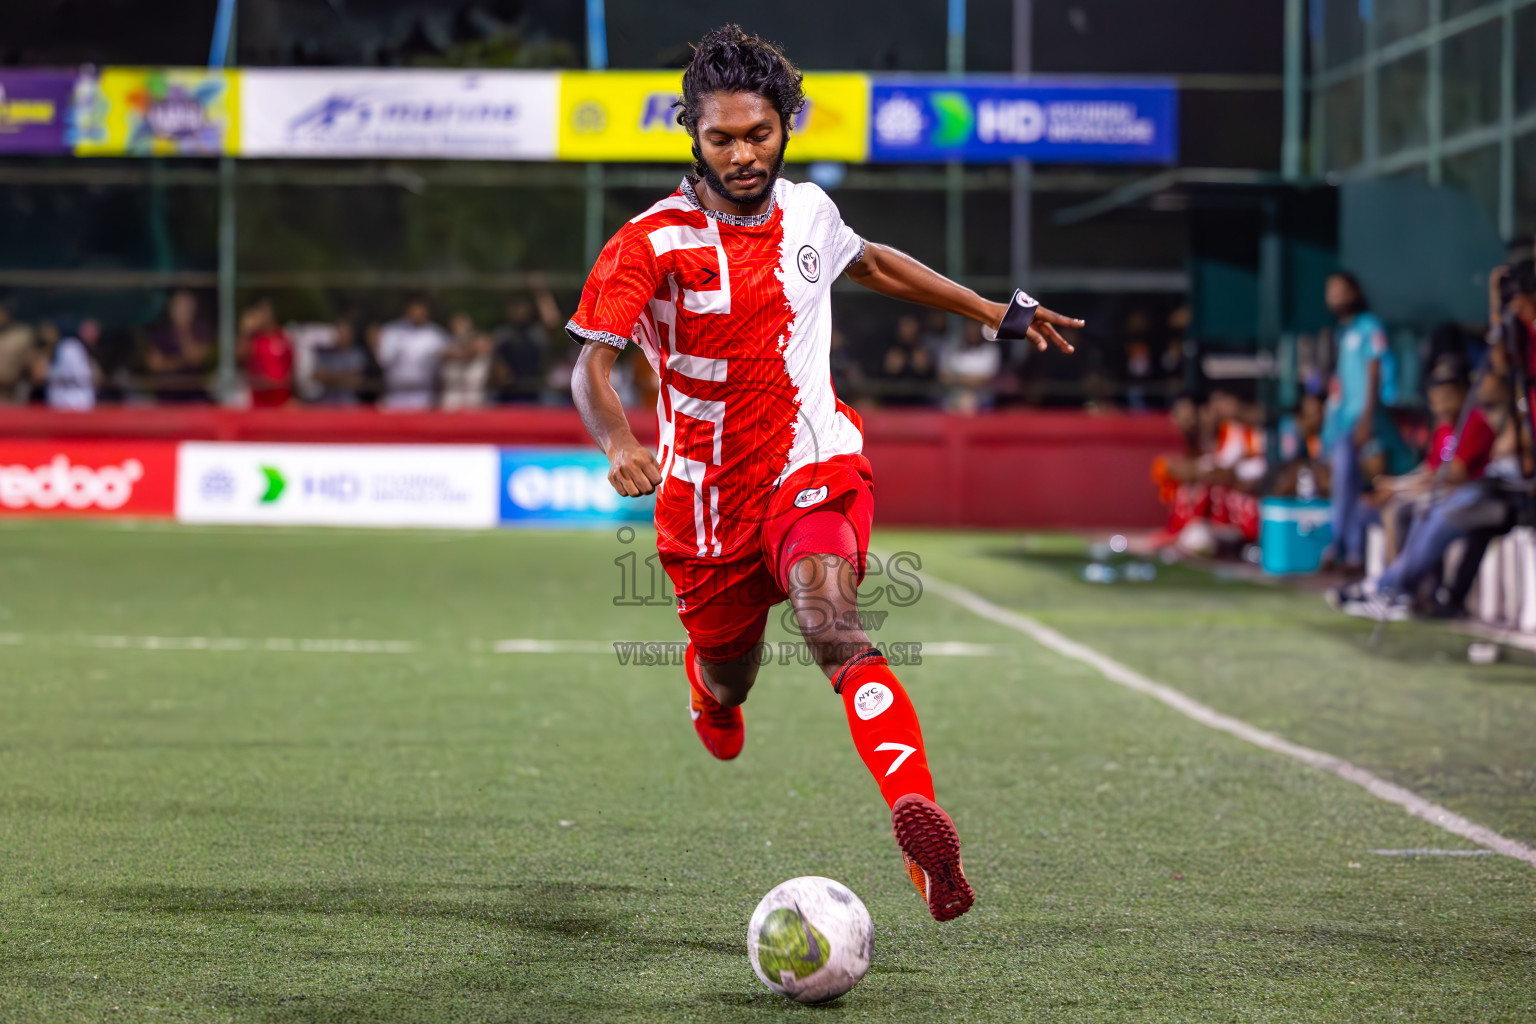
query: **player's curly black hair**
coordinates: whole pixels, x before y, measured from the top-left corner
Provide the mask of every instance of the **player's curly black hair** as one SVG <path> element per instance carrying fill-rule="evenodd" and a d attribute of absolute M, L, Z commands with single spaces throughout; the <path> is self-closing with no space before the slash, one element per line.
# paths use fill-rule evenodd
<path fill-rule="evenodd" d="M 801 73 L 777 45 L 747 33 L 736 24 L 727 24 L 706 34 L 695 47 L 694 55 L 682 78 L 683 93 L 675 120 L 695 139 L 694 154 L 698 161 L 697 135 L 700 107 L 704 97 L 715 92 L 758 94 L 769 100 L 779 113 L 786 140 L 793 123 L 805 104 Z"/>

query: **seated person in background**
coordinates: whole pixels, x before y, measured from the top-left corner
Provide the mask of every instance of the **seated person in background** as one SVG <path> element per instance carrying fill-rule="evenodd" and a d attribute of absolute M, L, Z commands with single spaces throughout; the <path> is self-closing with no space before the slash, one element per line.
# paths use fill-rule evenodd
<path fill-rule="evenodd" d="M 505 321 L 492 331 L 493 354 L 490 375 L 490 386 L 495 401 L 502 404 L 538 402 L 543 387 L 551 335 L 561 335 L 564 321 L 554 300 L 540 275 L 530 275 L 532 294 L 514 297 L 507 305 Z"/>
<path fill-rule="evenodd" d="M 1321 434 L 1324 417 L 1324 406 L 1320 395 L 1308 389 L 1303 395 L 1295 412 L 1282 418 L 1279 431 L 1282 463 L 1266 491 L 1269 496 L 1308 499 L 1326 495 L 1330 492 L 1331 470 L 1322 456 Z"/>
<path fill-rule="evenodd" d="M 7 305 L 0 303 L 0 405 L 26 400 L 24 390 L 27 386 L 29 364 L 37 346 L 37 335 L 31 326 L 14 321 Z"/>
<path fill-rule="evenodd" d="M 244 368 L 253 408 L 273 408 L 288 404 L 293 399 L 294 346 L 286 333 L 277 322 L 270 299 L 262 298 L 251 305 L 242 316 L 239 327 L 238 355 Z"/>
<path fill-rule="evenodd" d="M 995 398 L 994 384 L 1002 367 L 1002 353 L 998 343 L 985 341 L 981 333 L 981 324 L 967 320 L 958 344 L 947 345 L 939 355 L 939 379 L 946 386 L 945 407 L 948 411 L 965 415 L 971 415 L 992 409 Z"/>
<path fill-rule="evenodd" d="M 376 355 L 384 377 L 384 393 L 380 402 L 381 408 L 392 410 L 427 410 L 435 404 L 439 372 L 443 356 L 451 344 L 448 333 L 430 319 L 430 308 L 425 298 L 417 297 L 408 302 L 403 317 L 384 326 L 378 334 Z"/>
<path fill-rule="evenodd" d="M 100 340 L 101 332 L 99 323 L 93 319 L 83 319 L 74 332 L 60 339 L 43 361 L 37 378 L 45 383 L 47 405 L 52 409 L 72 411 L 90 411 L 96 405 L 97 389 L 103 376 L 94 354 Z"/>
<path fill-rule="evenodd" d="M 1206 406 L 1191 415 L 1187 399 L 1175 403 L 1175 419 L 1200 448 L 1199 453 L 1178 458 L 1165 458 L 1153 468 L 1165 496 L 1171 494 L 1170 519 L 1162 532 L 1150 542 L 1153 548 L 1173 544 L 1190 554 L 1208 556 L 1220 553 L 1235 553 L 1245 543 L 1257 542 L 1260 519 L 1258 493 L 1267 469 L 1261 411 L 1224 386 L 1217 387 Z"/>
<path fill-rule="evenodd" d="M 915 315 L 907 314 L 897 320 L 895 338 L 885 352 L 881 364 L 881 401 L 884 406 L 926 406 L 932 404 L 931 386 L 935 379 L 934 361 L 923 341 L 922 324 Z"/>
<path fill-rule="evenodd" d="M 1431 366 L 1426 388 L 1431 418 L 1432 434 L 1424 462 L 1404 476 L 1379 478 L 1368 500 L 1380 507 L 1387 540 L 1388 559 L 1395 558 L 1411 524 L 1446 489 L 1483 476 L 1496 436 L 1478 395 L 1468 407 L 1469 382 L 1467 366 L 1459 355 L 1443 354 Z M 1485 391 L 1496 386 L 1497 378 L 1485 377 Z M 1464 406 L 1467 418 L 1462 423 Z"/>
<path fill-rule="evenodd" d="M 468 314 L 459 313 L 450 318 L 450 334 L 453 344 L 444 352 L 441 373 L 441 408 L 452 411 L 484 408 L 487 397 L 487 384 L 492 363 L 493 345 L 489 336 L 477 330 Z"/>
<path fill-rule="evenodd" d="M 1438 573 L 1450 545 L 1472 528 L 1463 514 L 1486 498 L 1486 491 L 1475 483 L 1482 479 L 1495 452 L 1498 436 L 1481 404 L 1482 400 L 1495 399 L 1504 389 L 1494 374 L 1485 378 L 1484 394 L 1476 397 L 1462 424 L 1461 414 L 1469 394 L 1466 369 L 1459 357 L 1445 355 L 1430 370 L 1429 397 L 1436 424 L 1431 446 L 1423 464 L 1405 476 L 1379 479 L 1376 491 L 1407 513 L 1399 521 L 1408 523 L 1402 549 L 1379 577 L 1328 592 L 1329 602 L 1351 614 L 1383 620 L 1408 618 L 1420 583 Z"/>
<path fill-rule="evenodd" d="M 207 377 L 213 367 L 214 339 L 212 328 L 198 317 L 197 300 L 192 291 L 181 289 L 171 293 L 161 320 L 150 328 L 144 362 L 150 377 L 150 386 L 158 400 L 169 403 L 201 402 L 208 400 Z"/>
<path fill-rule="evenodd" d="M 333 407 L 349 407 L 358 405 L 368 369 L 368 356 L 356 340 L 356 327 L 350 319 L 342 319 L 335 322 L 333 339 L 330 345 L 314 348 L 312 378 L 319 388 L 317 404 Z"/>

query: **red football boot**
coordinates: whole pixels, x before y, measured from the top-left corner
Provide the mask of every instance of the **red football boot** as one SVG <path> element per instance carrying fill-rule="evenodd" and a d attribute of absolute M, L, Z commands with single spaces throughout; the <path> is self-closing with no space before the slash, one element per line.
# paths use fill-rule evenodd
<path fill-rule="evenodd" d="M 744 744 L 744 721 L 740 707 L 723 707 L 704 684 L 696 666 L 694 648 L 690 642 L 685 653 L 686 672 L 691 689 L 690 714 L 696 731 L 706 749 L 715 757 L 722 760 L 729 760 L 739 756 Z"/>
<path fill-rule="evenodd" d="M 925 900 L 934 919 L 941 922 L 955 919 L 969 910 L 974 901 L 974 894 L 963 873 L 958 833 L 950 817 L 935 803 L 915 792 L 898 798 L 892 809 L 892 821 L 895 838 L 903 853 L 909 877 Z"/>

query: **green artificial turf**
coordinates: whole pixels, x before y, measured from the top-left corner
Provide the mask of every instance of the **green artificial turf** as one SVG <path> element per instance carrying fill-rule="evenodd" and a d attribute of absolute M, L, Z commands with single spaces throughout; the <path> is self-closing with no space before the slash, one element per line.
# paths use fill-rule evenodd
<path fill-rule="evenodd" d="M 1212 731 L 929 593 L 889 613 L 876 638 L 989 645 L 900 670 L 921 712 L 940 799 L 959 822 L 978 905 L 959 922 L 936 926 L 904 878 L 876 787 L 850 746 L 840 705 L 811 668 L 768 666 L 747 708 L 748 746 L 736 763 L 712 762 L 688 727 L 681 669 L 620 664 L 614 653 L 496 653 L 496 640 L 675 640 L 682 635 L 670 608 L 615 606 L 624 552 L 646 553 L 646 533 L 627 546 L 610 534 L 287 531 L 6 523 L 0 539 L 0 1020 L 463 1021 L 1528 1021 L 1536 1018 L 1536 868 L 1501 856 L 1386 858 L 1373 849 L 1470 847 L 1349 784 Z M 1235 716 L 1355 760 L 1516 838 L 1536 840 L 1531 797 L 1536 691 L 1529 663 L 1469 669 L 1448 633 L 1396 627 L 1373 656 L 1361 627 L 1332 617 L 1315 596 L 1166 569 L 1155 583 L 1101 587 L 1079 582 L 1080 542 L 995 535 L 882 533 L 879 548 L 917 552 L 925 570 L 1027 613 Z M 788 1005 L 756 982 L 744 953 L 745 922 L 764 891 L 799 873 L 836 876 L 864 898 L 877 924 L 875 965 L 862 986 L 829 1008 Z"/>

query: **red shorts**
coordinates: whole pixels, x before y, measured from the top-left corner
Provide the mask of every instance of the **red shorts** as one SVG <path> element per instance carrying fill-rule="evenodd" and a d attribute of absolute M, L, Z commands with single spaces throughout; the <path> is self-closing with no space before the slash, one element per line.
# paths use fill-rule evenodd
<path fill-rule="evenodd" d="M 796 471 L 775 490 L 758 533 L 758 541 L 727 561 L 661 551 L 661 561 L 673 585 L 682 622 L 701 659 L 713 661 L 735 660 L 761 641 L 770 607 L 787 599 L 781 580 L 789 566 L 780 564 L 784 542 L 794 524 L 809 514 L 832 511 L 845 517 L 857 542 L 857 575 L 862 581 L 873 517 L 872 469 L 863 455 L 839 455 Z M 819 552 L 801 551 L 796 557 Z"/>

